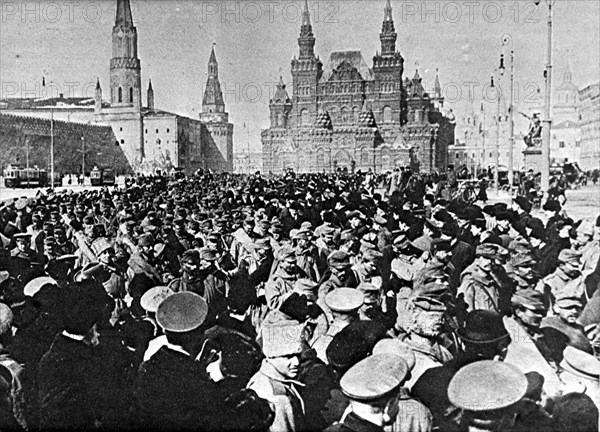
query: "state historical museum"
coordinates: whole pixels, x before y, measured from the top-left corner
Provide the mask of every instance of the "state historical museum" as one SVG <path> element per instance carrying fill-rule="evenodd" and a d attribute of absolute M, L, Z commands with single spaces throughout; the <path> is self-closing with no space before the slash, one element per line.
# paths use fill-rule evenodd
<path fill-rule="evenodd" d="M 404 59 L 396 49 L 397 35 L 395 31 L 391 5 L 387 0 L 381 36 L 381 52 L 373 56 L 373 64 L 370 68 L 359 51 L 332 52 L 326 67 L 314 53 L 315 41 L 307 1 L 304 9 L 299 40 L 299 57 L 292 60 L 292 97 L 281 79 L 274 97 L 270 102 L 270 128 L 262 131 L 263 172 L 277 174 L 291 168 L 298 172 L 330 172 L 338 170 L 384 172 L 399 167 L 410 166 L 413 172 L 445 171 L 447 166 L 447 148 L 454 140 L 454 118 L 451 110 L 444 114 L 441 87 L 437 75 L 432 96 L 426 93 L 417 69 L 412 79 L 403 79 Z"/>

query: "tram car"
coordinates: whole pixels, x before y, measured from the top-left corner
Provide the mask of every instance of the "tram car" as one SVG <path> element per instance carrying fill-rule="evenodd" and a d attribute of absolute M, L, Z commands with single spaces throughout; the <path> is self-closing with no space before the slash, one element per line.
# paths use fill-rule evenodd
<path fill-rule="evenodd" d="M 50 174 L 45 170 L 37 167 L 29 168 L 25 168 L 14 165 L 9 165 L 4 171 L 4 183 L 7 188 L 35 188 L 46 187 L 50 185 Z M 55 179 L 55 186 L 57 183 Z"/>
<path fill-rule="evenodd" d="M 115 174 L 112 169 L 99 169 L 98 167 L 94 167 L 94 168 L 90 173 L 91 186 L 114 186 L 116 182 Z"/>

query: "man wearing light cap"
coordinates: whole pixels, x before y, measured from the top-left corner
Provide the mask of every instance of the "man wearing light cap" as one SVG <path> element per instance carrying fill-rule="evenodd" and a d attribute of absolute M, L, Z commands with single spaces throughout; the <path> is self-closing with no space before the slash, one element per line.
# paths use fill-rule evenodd
<path fill-rule="evenodd" d="M 393 354 L 374 354 L 359 362 L 352 367 L 345 373 L 340 382 L 341 391 L 350 399 L 349 413 L 340 422 L 326 429 L 325 432 L 371 432 L 384 431 L 385 427 L 393 424 L 398 414 L 400 389 L 404 382 L 408 373 L 408 365 L 403 359 Z"/>
<path fill-rule="evenodd" d="M 307 277 L 304 271 L 298 267 L 297 262 L 296 251 L 291 247 L 285 246 L 280 249 L 277 259 L 278 259 L 277 268 L 270 277 L 265 286 L 265 296 L 267 304 L 269 310 L 279 310 L 282 304 L 293 291 L 296 280 Z"/>
<path fill-rule="evenodd" d="M 558 268 L 551 274 L 543 278 L 543 292 L 549 309 L 553 315 L 552 306 L 554 305 L 557 294 L 561 291 L 574 280 L 581 280 L 581 253 L 570 249 L 563 249 L 558 256 Z"/>
<path fill-rule="evenodd" d="M 469 431 L 488 431 L 492 432 L 509 430 L 513 426 L 519 401 L 524 397 L 527 391 L 528 381 L 524 374 L 516 367 L 502 362 L 483 360 L 466 366 L 457 372 L 452 379 L 448 388 L 448 398 L 453 405 L 464 411 L 459 425 Z"/>
<path fill-rule="evenodd" d="M 292 321 L 281 321 L 279 322 L 267 322 L 263 324 L 261 335 L 265 357 L 258 372 L 250 380 L 246 388 L 254 390 L 258 396 L 271 402 L 275 409 L 275 420 L 268 431 L 274 432 L 293 432 L 302 430 L 305 422 L 304 402 L 297 388 L 304 385 L 297 381 L 300 363 L 300 355 L 304 348 L 303 336 L 304 328 L 302 324 Z"/>
<path fill-rule="evenodd" d="M 139 424 L 144 427 L 163 430 L 184 429 L 206 429 L 217 426 L 210 423 L 214 413 L 210 411 L 216 408 L 214 398 L 215 391 L 206 372 L 206 364 L 195 360 L 201 356 L 204 342 L 205 321 L 208 311 L 207 303 L 199 295 L 189 292 L 181 292 L 170 295 L 161 302 L 156 313 L 156 319 L 166 335 L 167 343 L 158 350 L 152 357 L 141 364 L 136 384 L 136 391 L 139 407 Z"/>
<path fill-rule="evenodd" d="M 518 290 L 531 288 L 535 288 L 539 281 L 535 276 L 533 269 L 535 261 L 529 253 L 517 253 L 512 256 L 510 262 L 510 267 L 512 267 L 512 271 L 509 275 L 515 285 L 515 289 Z"/>
<path fill-rule="evenodd" d="M 383 281 L 380 270 L 383 258 L 383 254 L 376 250 L 368 249 L 362 252 L 362 257 L 359 263 L 351 267 L 356 277 L 358 283 L 366 282 L 374 285 L 380 289 L 383 287 Z"/>
<path fill-rule="evenodd" d="M 326 351 L 334 336 L 350 324 L 359 320 L 358 312 L 364 301 L 364 297 L 361 292 L 353 288 L 336 288 L 327 294 L 324 300 L 328 311 L 331 315 L 332 319 L 327 332 L 319 337 L 313 342 L 312 347 L 316 352 L 319 359 L 327 363 Z"/>

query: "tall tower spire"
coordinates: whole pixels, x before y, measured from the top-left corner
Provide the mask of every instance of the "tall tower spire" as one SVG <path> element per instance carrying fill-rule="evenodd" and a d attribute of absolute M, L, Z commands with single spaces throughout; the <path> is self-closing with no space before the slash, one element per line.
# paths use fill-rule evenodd
<path fill-rule="evenodd" d="M 302 22 L 300 34 L 298 41 L 300 49 L 300 59 L 311 58 L 315 57 L 314 53 L 315 39 L 312 28 L 308 3 L 308 0 L 305 0 L 304 10 L 302 16 Z"/>
<path fill-rule="evenodd" d="M 110 64 L 110 74 L 111 106 L 131 107 L 138 111 L 141 109 L 141 66 L 137 50 L 137 31 L 133 23 L 129 0 L 117 0 L 117 6 L 115 24 L 112 33 L 112 47 L 113 54 Z"/>
<path fill-rule="evenodd" d="M 442 94 L 440 81 L 439 78 L 439 71 L 440 70 L 436 69 L 436 74 L 434 84 L 434 98 L 436 99 L 440 99 Z M 471 89 L 468 90 L 471 91 Z"/>
<path fill-rule="evenodd" d="M 218 76 L 218 64 L 215 53 L 213 43 L 208 65 L 208 76 L 203 99 L 202 110 L 203 113 L 225 113 L 225 106 L 223 97 Z"/>
<path fill-rule="evenodd" d="M 390 55 L 395 53 L 396 49 L 397 34 L 395 30 L 390 0 L 387 0 L 386 5 L 384 11 L 384 17 L 381 34 L 380 35 L 381 45 L 381 49 L 382 55 Z"/>
<path fill-rule="evenodd" d="M 147 91 L 147 108 L 150 110 L 154 110 L 154 93 L 151 80 L 149 80 L 149 83 Z"/>

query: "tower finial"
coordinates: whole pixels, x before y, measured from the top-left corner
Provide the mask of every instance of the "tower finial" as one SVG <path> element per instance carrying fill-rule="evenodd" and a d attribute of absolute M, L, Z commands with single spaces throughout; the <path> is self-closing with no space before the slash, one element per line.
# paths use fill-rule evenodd
<path fill-rule="evenodd" d="M 117 25 L 129 26 L 133 26 L 133 22 L 130 4 L 129 0 L 118 0 L 117 3 L 116 20 L 115 24 Z"/>
<path fill-rule="evenodd" d="M 303 10 L 302 20 L 302 24 L 303 26 L 306 25 L 310 26 L 311 25 L 309 8 L 308 1 L 309 0 L 305 0 L 304 11 Z"/>
<path fill-rule="evenodd" d="M 396 45 L 397 35 L 395 31 L 392 12 L 391 1 L 387 0 L 386 5 L 384 9 L 384 16 L 382 28 L 380 35 L 381 47 L 381 51 L 382 55 L 388 55 L 393 54 L 396 50 Z"/>
<path fill-rule="evenodd" d="M 384 21 L 393 21 L 392 10 L 391 4 L 391 0 L 387 0 L 386 3 L 386 5 L 384 11 Z"/>

